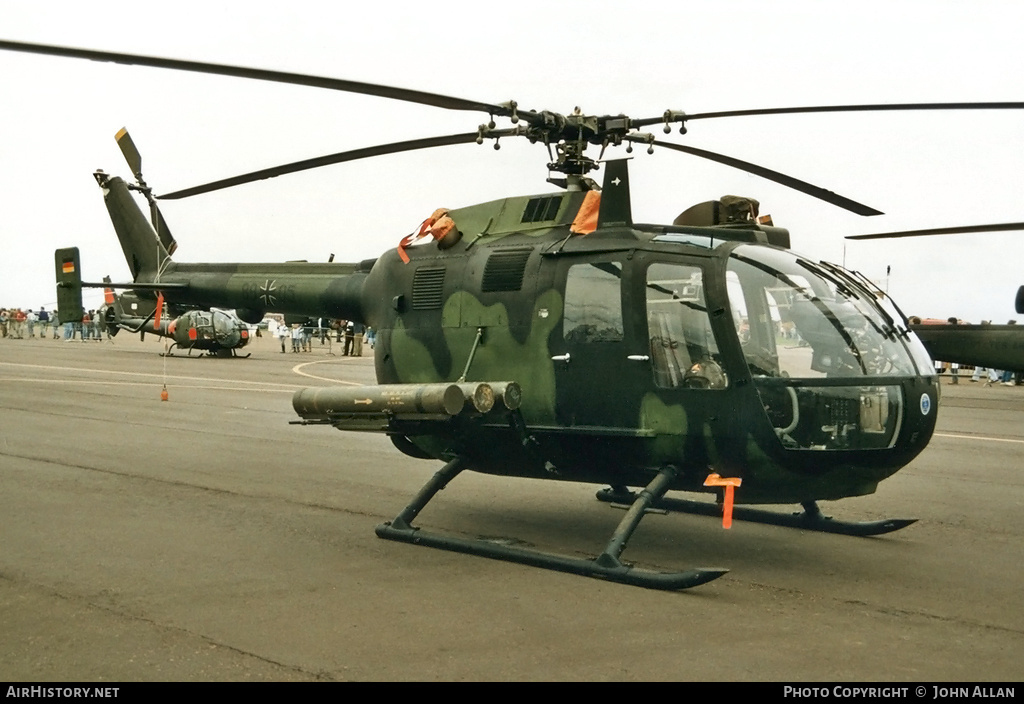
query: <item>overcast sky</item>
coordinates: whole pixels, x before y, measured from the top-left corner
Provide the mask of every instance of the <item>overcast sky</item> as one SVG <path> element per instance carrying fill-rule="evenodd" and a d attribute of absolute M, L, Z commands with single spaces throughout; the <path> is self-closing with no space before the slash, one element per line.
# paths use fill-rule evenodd
<path fill-rule="evenodd" d="M 94 3 L 5 0 L 0 5 L 0 38 L 283 70 L 412 88 L 495 104 L 513 99 L 526 108 L 650 117 L 670 108 L 693 113 L 729 109 L 866 103 L 1024 101 L 1024 3 L 1011 1 L 797 2 L 619 2 L 489 3 L 482 2 L 376 3 L 183 1 L 103 7 Z M 86 279 L 129 277 L 92 173 L 95 169 L 130 177 L 113 137 L 125 125 L 143 154 L 145 178 L 159 194 L 276 164 L 377 144 L 474 130 L 487 116 L 317 89 L 0 51 L 0 307 L 54 306 L 53 249 L 79 245 Z M 846 234 L 1024 220 L 1024 111 L 933 113 L 776 116 L 693 121 L 687 135 L 656 136 L 771 167 L 879 209 L 884 216 L 861 217 L 744 172 L 667 150 L 634 151 L 631 177 L 636 221 L 669 222 L 691 204 L 730 194 L 756 197 L 778 225 L 790 229 L 794 249 L 812 258 L 844 263 L 881 283 L 908 315 L 1002 322 L 1014 317 L 1013 298 L 1023 279 L 1024 233 L 957 235 L 897 241 L 847 242 Z M 161 206 L 180 247 L 175 259 L 193 262 L 365 259 L 395 245 L 437 207 L 458 207 L 507 196 L 548 192 L 545 149 L 539 145 L 503 139 L 501 150 L 470 144 L 342 164 L 173 202 Z"/>

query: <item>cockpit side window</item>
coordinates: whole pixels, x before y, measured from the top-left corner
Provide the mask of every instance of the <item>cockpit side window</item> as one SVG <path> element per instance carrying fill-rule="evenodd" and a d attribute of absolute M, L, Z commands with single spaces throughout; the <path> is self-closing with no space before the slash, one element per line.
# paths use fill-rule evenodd
<path fill-rule="evenodd" d="M 775 298 L 776 290 L 769 286 L 761 287 L 743 286 L 734 271 L 727 271 L 726 283 L 732 315 L 740 345 L 752 374 L 756 376 L 779 376 L 779 364 L 777 343 L 785 331 L 783 322 L 779 318 L 777 302 Z"/>
<path fill-rule="evenodd" d="M 610 342 L 622 342 L 624 333 L 621 294 L 622 264 L 610 261 L 579 264 L 569 267 L 566 285 L 563 320 L 563 333 L 565 341 L 575 343 Z"/>
<path fill-rule="evenodd" d="M 720 389 L 728 386 L 728 379 L 719 362 L 719 348 L 712 332 L 704 294 L 703 272 L 698 266 L 660 262 L 651 264 L 648 269 L 645 289 L 648 330 L 652 365 L 656 385 L 665 388 L 689 388 Z"/>

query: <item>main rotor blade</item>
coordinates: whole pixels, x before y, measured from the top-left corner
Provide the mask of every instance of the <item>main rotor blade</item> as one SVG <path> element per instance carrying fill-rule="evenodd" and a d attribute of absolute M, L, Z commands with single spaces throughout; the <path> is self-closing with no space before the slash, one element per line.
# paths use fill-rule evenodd
<path fill-rule="evenodd" d="M 260 170 L 157 196 L 160 200 L 171 200 L 183 198 L 282 175 L 339 163 L 377 156 L 414 150 L 474 142 L 481 136 L 479 132 L 472 132 L 412 140 L 352 150 L 299 161 Z M 500 137 L 515 133 L 516 129 L 485 131 L 483 137 Z"/>
<path fill-rule="evenodd" d="M 818 106 L 777 108 L 722 111 L 687 114 L 684 120 L 708 119 L 715 118 L 783 114 L 891 111 L 954 110 L 985 110 L 1008 109 L 1024 109 L 1024 102 L 961 102 L 957 103 L 921 103 Z"/>
<path fill-rule="evenodd" d="M 662 141 L 654 140 L 653 144 L 714 161 L 754 174 L 801 192 L 860 215 L 868 216 L 884 214 L 878 210 L 809 183 L 752 163 L 705 150 Z"/>
<path fill-rule="evenodd" d="M 845 239 L 854 240 L 861 240 L 895 238 L 935 235 L 989 232 L 1024 230 L 1024 222 L 1020 223 L 1008 223 L 924 229 L 918 230 L 847 236 Z"/>
<path fill-rule="evenodd" d="M 480 111 L 499 116 L 511 116 L 513 111 L 512 107 L 466 100 L 445 95 L 375 84 L 287 72 L 123 53 L 0 40 L 0 50 L 7 50 L 130 65 L 136 65 L 199 73 L 219 75 L 322 88 L 346 92 L 370 95 L 455 110 Z"/>

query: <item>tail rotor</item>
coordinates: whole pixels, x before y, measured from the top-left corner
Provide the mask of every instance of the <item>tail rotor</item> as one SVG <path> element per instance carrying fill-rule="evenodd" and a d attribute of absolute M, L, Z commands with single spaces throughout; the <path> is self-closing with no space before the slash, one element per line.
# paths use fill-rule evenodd
<path fill-rule="evenodd" d="M 116 140 L 136 180 L 136 186 L 130 186 L 133 190 L 137 190 L 145 196 L 150 206 L 150 216 L 152 225 L 168 254 L 173 255 L 177 245 L 159 209 L 156 198 L 145 181 L 142 172 L 142 157 L 126 128 L 122 128 L 116 135 Z"/>

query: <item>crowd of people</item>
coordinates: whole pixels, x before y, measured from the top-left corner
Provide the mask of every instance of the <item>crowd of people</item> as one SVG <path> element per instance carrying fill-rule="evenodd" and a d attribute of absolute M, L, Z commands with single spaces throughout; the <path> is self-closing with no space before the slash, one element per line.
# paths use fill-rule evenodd
<path fill-rule="evenodd" d="M 70 321 L 62 320 L 57 310 L 48 311 L 44 306 L 38 309 L 0 308 L 0 338 L 25 339 L 38 337 L 42 339 L 48 337 L 70 341 L 75 339 L 88 340 L 102 340 L 104 336 L 103 316 L 100 311 L 88 310 L 81 319 Z"/>
<path fill-rule="evenodd" d="M 275 322 L 276 326 L 270 333 L 280 340 L 281 353 L 286 353 L 289 339 L 291 344 L 291 352 L 311 352 L 313 338 L 319 339 L 321 345 L 331 345 L 332 341 L 343 344 L 343 356 L 361 356 L 364 342 L 372 348 L 374 343 L 374 334 L 372 329 L 354 321 L 317 319 L 290 325 Z"/>
<path fill-rule="evenodd" d="M 331 346 L 332 342 L 343 343 L 343 356 L 361 357 L 364 343 L 369 344 L 372 350 L 374 343 L 374 334 L 373 329 L 353 320 L 327 320 L 322 318 L 315 320 L 307 320 L 303 323 L 294 323 L 290 325 L 274 321 L 274 326 L 270 330 L 271 335 L 281 341 L 281 354 L 287 353 L 290 340 L 292 352 L 312 352 L 312 340 L 319 340 L 319 344 Z"/>

